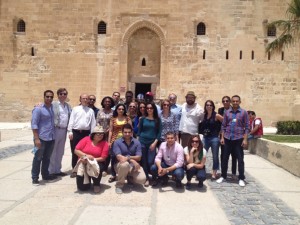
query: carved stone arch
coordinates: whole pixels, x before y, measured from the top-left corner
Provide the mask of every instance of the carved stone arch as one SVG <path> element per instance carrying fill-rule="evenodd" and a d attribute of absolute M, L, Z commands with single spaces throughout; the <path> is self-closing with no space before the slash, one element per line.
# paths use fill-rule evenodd
<path fill-rule="evenodd" d="M 145 20 L 142 20 L 138 21 L 133 24 L 126 30 L 122 40 L 122 44 L 123 46 L 127 46 L 129 38 L 131 37 L 134 32 L 142 28 L 147 28 L 155 32 L 158 36 L 160 40 L 162 46 L 165 46 L 165 36 L 160 26 L 151 21 Z"/>

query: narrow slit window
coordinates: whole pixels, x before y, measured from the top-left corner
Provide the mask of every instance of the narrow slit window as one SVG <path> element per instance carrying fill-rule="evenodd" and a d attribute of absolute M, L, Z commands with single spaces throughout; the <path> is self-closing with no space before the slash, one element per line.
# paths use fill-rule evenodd
<path fill-rule="evenodd" d="M 203 59 L 207 58 L 206 57 L 206 50 L 203 50 Z"/>
<path fill-rule="evenodd" d="M 276 28 L 273 24 L 273 26 L 268 26 L 267 32 L 267 36 L 270 37 L 275 37 L 276 35 Z"/>
<path fill-rule="evenodd" d="M 226 54 L 226 60 L 230 59 L 229 58 L 229 51 L 227 49 Z"/>
<path fill-rule="evenodd" d="M 142 64 L 140 65 L 145 66 L 146 66 L 146 61 L 144 57 L 142 60 Z"/>
<path fill-rule="evenodd" d="M 268 60 L 272 59 L 271 58 L 271 54 L 272 53 L 268 52 Z"/>
<path fill-rule="evenodd" d="M 281 55 L 281 59 L 283 62 L 284 58 L 284 51 L 282 51 Z"/>
<path fill-rule="evenodd" d="M 251 54 L 251 59 L 254 60 L 254 51 L 252 51 Z"/>
<path fill-rule="evenodd" d="M 106 34 L 106 23 L 104 21 L 100 21 L 98 24 L 98 34 Z"/>
<path fill-rule="evenodd" d="M 206 27 L 204 23 L 202 22 L 200 22 L 197 26 L 197 35 L 205 35 L 206 33 Z"/>
<path fill-rule="evenodd" d="M 25 32 L 26 30 L 26 25 L 24 21 L 25 20 L 20 20 L 17 24 L 17 32 Z"/>
<path fill-rule="evenodd" d="M 240 51 L 240 61 L 242 58 L 242 51 Z"/>

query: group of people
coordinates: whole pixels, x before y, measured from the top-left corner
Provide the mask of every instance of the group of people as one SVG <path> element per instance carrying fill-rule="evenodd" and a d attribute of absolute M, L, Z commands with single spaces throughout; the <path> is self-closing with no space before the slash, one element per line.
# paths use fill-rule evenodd
<path fill-rule="evenodd" d="M 205 166 L 207 151 L 211 149 L 213 158 L 213 162 L 211 178 L 220 184 L 227 179 L 228 159 L 232 155 L 232 174 L 236 174 L 236 161 L 238 162 L 239 180 L 239 186 L 245 186 L 244 165 L 244 156 L 243 149 L 247 148 L 248 140 L 262 135 L 262 119 L 255 119 L 254 111 L 249 111 L 251 121 L 249 122 L 248 113 L 240 107 L 241 99 L 237 94 L 231 97 L 226 96 L 222 98 L 223 107 L 216 112 L 213 100 L 207 100 L 204 105 L 204 110 L 196 101 L 196 94 L 192 91 L 188 91 L 185 97 L 186 101 L 182 106 L 176 104 L 177 96 L 173 93 L 169 95 L 167 99 L 162 100 L 160 105 L 155 104 L 153 100 L 154 95 L 150 92 L 134 101 L 133 92 L 127 91 L 125 95 L 125 101 L 120 100 L 120 92 L 115 92 L 111 96 L 105 96 L 101 102 L 101 110 L 95 106 L 97 96 L 84 94 L 80 95 L 80 104 L 72 109 L 66 101 L 68 93 L 65 88 L 61 88 L 57 90 L 58 101 L 53 102 L 54 94 L 51 90 L 44 91 L 44 103 L 34 108 L 32 114 L 32 127 L 34 138 L 35 151 L 32 168 L 32 183 L 38 186 L 40 169 L 43 180 L 53 180 L 60 176 L 67 175 L 60 170 L 66 138 L 69 137 L 72 155 L 72 178 L 76 177 L 77 189 L 82 190 L 90 189 L 92 180 L 95 194 L 100 192 L 100 183 L 102 176 L 107 176 L 109 165 L 111 169 L 111 177 L 107 180 L 111 183 L 116 181 L 116 193 L 121 194 L 125 183 L 137 183 L 149 186 L 166 185 L 170 178 L 174 180 L 177 188 L 183 188 L 182 181 L 185 174 L 187 178 L 186 189 L 192 189 L 191 179 L 195 176 L 201 189 L 206 178 L 206 171 Z M 218 178 L 219 162 L 219 149 L 221 145 L 221 177 Z M 202 141 L 199 134 L 203 136 Z"/>

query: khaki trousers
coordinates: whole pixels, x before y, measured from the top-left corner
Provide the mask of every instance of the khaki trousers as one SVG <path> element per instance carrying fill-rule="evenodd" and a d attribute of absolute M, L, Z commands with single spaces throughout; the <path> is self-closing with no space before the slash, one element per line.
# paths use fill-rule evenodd
<path fill-rule="evenodd" d="M 127 180 L 127 176 L 133 177 L 132 178 L 133 183 L 140 184 L 144 184 L 146 180 L 146 176 L 141 166 L 138 171 L 135 171 L 132 165 L 127 162 L 121 163 L 120 164 L 119 162 L 115 164 L 115 169 L 117 174 L 118 174 L 117 178 L 116 187 L 119 188 L 123 188 L 126 178 Z"/>

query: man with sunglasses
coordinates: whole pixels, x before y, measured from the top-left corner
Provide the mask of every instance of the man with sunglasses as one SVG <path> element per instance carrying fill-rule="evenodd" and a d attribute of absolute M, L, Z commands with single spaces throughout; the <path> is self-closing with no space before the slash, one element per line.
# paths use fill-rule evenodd
<path fill-rule="evenodd" d="M 54 115 L 52 103 L 54 95 L 54 92 L 51 90 L 46 90 L 44 93 L 44 104 L 40 107 L 35 107 L 32 112 L 32 116 L 31 127 L 33 132 L 35 149 L 33 161 L 31 175 L 32 173 L 32 181 L 33 185 L 39 185 L 39 174 L 41 170 L 43 180 L 51 180 L 56 179 L 56 176 L 50 175 L 48 170 L 51 156 L 53 150 L 55 137 Z"/>
<path fill-rule="evenodd" d="M 94 112 L 95 117 L 96 119 L 99 110 L 100 109 L 95 106 L 96 100 L 96 96 L 94 95 L 89 95 L 89 100 L 88 105 Z"/>
<path fill-rule="evenodd" d="M 58 176 L 65 176 L 66 174 L 62 172 L 61 173 L 62 164 L 61 164 L 64 152 L 67 132 L 67 128 L 72 109 L 70 105 L 66 102 L 68 94 L 68 91 L 64 88 L 59 88 L 57 91 L 58 101 L 55 101 L 52 103 L 53 107 L 54 114 L 55 134 L 55 142 L 53 152 L 51 156 L 49 168 L 49 173 Z"/>
<path fill-rule="evenodd" d="M 74 153 L 76 145 L 80 142 L 79 141 L 90 134 L 96 125 L 96 121 L 95 117 L 94 112 L 91 108 L 88 107 L 89 97 L 87 94 L 82 94 L 80 97 L 80 105 L 74 107 L 71 113 L 69 122 L 68 127 L 68 132 L 70 141 L 72 157 L 72 168 L 74 168 L 78 160 L 78 156 Z M 76 177 L 76 173 L 74 172 L 71 174 L 71 178 L 75 178 Z"/>

